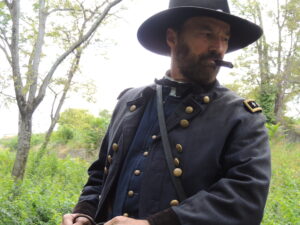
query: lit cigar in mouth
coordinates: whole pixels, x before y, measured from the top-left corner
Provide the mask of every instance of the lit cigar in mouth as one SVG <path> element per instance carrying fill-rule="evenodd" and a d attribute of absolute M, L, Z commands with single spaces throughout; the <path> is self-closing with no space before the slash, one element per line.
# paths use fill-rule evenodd
<path fill-rule="evenodd" d="M 218 66 L 222 66 L 230 68 L 233 68 L 234 67 L 232 63 L 227 61 L 219 60 L 215 60 L 215 64 Z"/>

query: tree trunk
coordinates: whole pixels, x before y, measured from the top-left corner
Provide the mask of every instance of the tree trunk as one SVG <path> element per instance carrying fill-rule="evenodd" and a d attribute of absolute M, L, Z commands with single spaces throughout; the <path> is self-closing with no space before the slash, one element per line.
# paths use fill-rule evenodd
<path fill-rule="evenodd" d="M 29 151 L 30 147 L 30 143 L 32 131 L 32 113 L 27 113 L 24 115 L 20 114 L 19 119 L 18 143 L 17 149 L 16 160 L 15 160 L 12 172 L 12 176 L 13 176 L 15 180 L 23 180 L 24 175 Z"/>
<path fill-rule="evenodd" d="M 47 131 L 44 141 L 37 154 L 35 157 L 34 162 L 34 168 L 37 168 L 39 165 L 41 161 L 41 160 L 47 151 L 47 147 L 51 137 L 52 133 L 57 122 L 52 120 L 50 126 Z M 36 170 L 32 171 L 34 173 L 35 171 Z"/>
<path fill-rule="evenodd" d="M 50 140 L 50 138 L 54 129 L 55 126 L 57 122 L 57 120 L 53 121 L 52 120 L 50 127 L 49 127 L 45 137 L 45 139 L 41 147 L 41 149 L 42 151 L 46 149 Z"/>
<path fill-rule="evenodd" d="M 284 93 L 281 91 L 277 93 L 275 101 L 275 106 L 274 110 L 275 118 L 277 123 L 280 122 L 282 122 L 283 118 L 283 114 L 284 100 Z"/>

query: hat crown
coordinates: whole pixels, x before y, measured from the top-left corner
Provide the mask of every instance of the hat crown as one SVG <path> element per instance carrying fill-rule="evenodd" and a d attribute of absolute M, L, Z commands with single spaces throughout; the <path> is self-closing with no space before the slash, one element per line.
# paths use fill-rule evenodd
<path fill-rule="evenodd" d="M 227 0 L 170 0 L 169 4 L 169 8 L 184 7 L 198 7 L 210 9 L 220 11 L 222 11 L 226 13 L 230 13 L 230 12 Z"/>

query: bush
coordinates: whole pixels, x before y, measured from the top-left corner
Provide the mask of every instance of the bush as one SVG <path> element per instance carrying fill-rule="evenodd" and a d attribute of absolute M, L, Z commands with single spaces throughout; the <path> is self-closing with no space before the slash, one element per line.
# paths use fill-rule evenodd
<path fill-rule="evenodd" d="M 57 141 L 58 143 L 63 144 L 67 144 L 68 142 L 69 141 L 73 139 L 74 137 L 74 133 L 71 128 L 70 128 L 66 126 L 63 126 L 59 127 L 59 128 L 57 132 L 55 132 L 54 137 L 53 139 Z"/>
<path fill-rule="evenodd" d="M 79 194 L 87 178 L 86 171 L 88 164 L 81 160 L 68 158 L 64 159 L 60 159 L 53 155 L 48 155 L 43 158 L 38 168 L 34 168 L 33 163 L 34 153 L 30 155 L 26 175 L 22 184 L 16 186 L 11 178 L 10 173 L 15 155 L 7 150 L 0 150 L 0 159 L 6 163 L 0 163 L 0 225 L 55 225 L 60 224 L 62 215 L 71 211 L 78 199 Z"/>
<path fill-rule="evenodd" d="M 58 129 L 56 133 L 55 131 L 51 140 L 56 143 L 64 144 L 68 144 L 68 146 L 78 149 L 79 148 L 84 148 L 88 150 L 93 150 L 97 148 L 100 144 L 107 128 L 110 120 L 110 115 L 108 111 L 104 110 L 99 113 L 99 117 L 95 117 L 86 110 L 78 109 L 68 109 L 62 113 L 59 121 L 58 122 Z"/>
<path fill-rule="evenodd" d="M 32 134 L 31 139 L 31 147 L 39 145 L 43 143 L 45 136 L 45 134 Z"/>
<path fill-rule="evenodd" d="M 17 149 L 18 142 L 18 138 L 17 136 L 13 136 L 15 137 L 4 138 L 0 140 L 0 144 L 5 148 L 7 148 L 11 151 L 16 151 Z"/>
<path fill-rule="evenodd" d="M 0 144 L 5 148 L 9 149 L 11 151 L 15 151 L 17 150 L 18 142 L 18 138 L 19 137 L 16 136 L 12 137 L 0 139 Z M 31 139 L 31 145 L 32 147 L 40 144 L 43 142 L 45 134 L 32 134 Z"/>

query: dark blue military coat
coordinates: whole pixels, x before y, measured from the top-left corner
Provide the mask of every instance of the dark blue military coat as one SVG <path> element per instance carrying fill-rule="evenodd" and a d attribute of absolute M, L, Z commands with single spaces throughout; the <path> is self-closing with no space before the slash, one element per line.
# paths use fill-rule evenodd
<path fill-rule="evenodd" d="M 179 105 L 176 111 L 166 121 L 173 156 L 179 160 L 177 167 L 182 170 L 181 180 L 185 191 L 188 198 L 182 202 L 178 201 L 166 164 L 159 134 L 157 134 L 156 142 L 152 147 L 155 151 L 150 151 L 149 155 L 150 159 L 145 167 L 144 176 L 141 186 L 139 206 L 139 218 L 148 218 L 153 225 L 173 225 L 177 224 L 188 225 L 259 225 L 261 220 L 267 196 L 270 178 L 270 156 L 267 133 L 264 126 L 265 118 L 261 112 L 256 112 L 256 106 L 246 107 L 243 99 L 217 83 L 211 90 L 187 95 Z M 148 99 L 155 94 L 155 85 L 129 90 L 122 95 L 114 111 L 110 125 L 100 150 L 99 159 L 89 167 L 89 180 L 85 186 L 74 211 L 90 215 L 98 222 L 107 220 L 112 207 L 112 198 L 119 175 L 128 149 L 134 136 Z"/>

